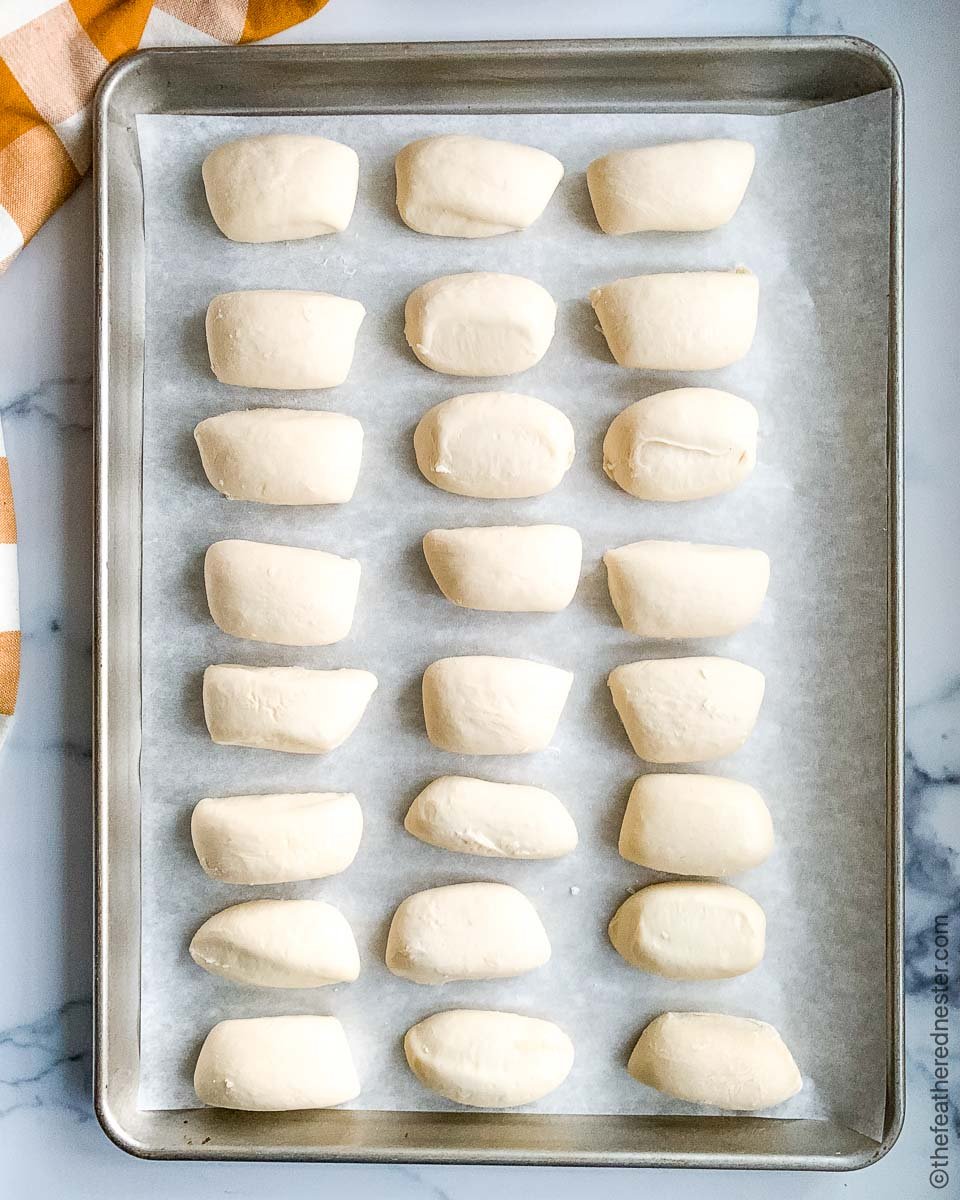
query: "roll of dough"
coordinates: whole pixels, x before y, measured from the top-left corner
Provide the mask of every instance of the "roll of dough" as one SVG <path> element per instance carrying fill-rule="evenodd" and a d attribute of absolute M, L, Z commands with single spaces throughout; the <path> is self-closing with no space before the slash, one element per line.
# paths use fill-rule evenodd
<path fill-rule="evenodd" d="M 604 555 L 611 598 L 624 629 L 643 637 L 664 639 L 714 637 L 728 635 L 750 624 L 757 617 L 767 591 L 770 565 L 768 556 L 760 550 L 682 542 L 648 540 L 609 550 Z"/>
<path fill-rule="evenodd" d="M 507 1012 L 463 1009 L 436 1013 L 409 1029 L 404 1038 L 404 1051 L 410 1069 L 424 1086 L 455 1103 L 480 1108 L 507 1108 L 535 1102 L 560 1086 L 569 1074 L 574 1058 L 574 1046 L 567 1034 L 550 1021 Z"/>
<path fill-rule="evenodd" d="M 207 200 L 215 223 L 226 237 L 237 242 L 259 243 L 306 238 L 346 230 L 353 213 L 359 178 L 359 158 L 350 147 L 321 137 L 306 135 L 272 134 L 237 139 L 218 146 L 203 160 L 202 173 Z"/>
<path fill-rule="evenodd" d="M 360 1086 L 343 1026 L 337 1019 L 329 1016 L 297 1015 L 220 1021 L 207 1035 L 196 1064 L 194 1085 L 198 1098 L 206 1105 L 245 1111 L 287 1111 L 323 1108 L 349 1102 L 359 1094 Z"/>
<path fill-rule="evenodd" d="M 749 142 L 719 138 L 687 141 L 616 151 L 593 161 L 587 169 L 587 183 L 598 224 L 605 233 L 617 235 L 653 231 L 707 231 L 726 224 L 735 214 L 743 198 L 755 164 L 755 149 Z"/>
<path fill-rule="evenodd" d="M 260 899 L 234 905 L 212 916 L 199 927 L 190 944 L 189 950 L 194 962 L 208 972 L 241 984 L 274 988 L 312 988 L 356 980 L 360 970 L 359 954 L 350 925 L 338 909 L 325 902 L 312 900 Z"/>
<path fill-rule="evenodd" d="M 210 736 L 215 743 L 306 754 L 325 754 L 342 744 L 356 728 L 377 685 L 377 677 L 363 670 L 345 669 L 323 671 L 292 667 L 259 668 L 223 664 L 206 667 L 203 682 L 204 715 Z"/>
<path fill-rule="evenodd" d="M 666 1012 L 654 1019 L 644 1030 L 631 1055 L 627 1069 L 639 1082 L 676 1098 L 733 1111 L 755 1111 L 779 1105 L 801 1090 L 803 1079 L 792 1056 L 776 1029 L 763 1021 L 707 1012 Z"/>
<path fill-rule="evenodd" d="M 757 322 L 759 286 L 756 276 L 743 268 L 731 271 L 709 271 L 654 274 L 621 279 L 594 289 L 589 296 L 614 359 L 621 367 L 674 371 L 710 370 L 728 366 L 744 357 L 752 344 Z"/>
<path fill-rule="evenodd" d="M 522 754 L 545 749 L 551 741 L 575 676 L 566 670 L 524 659 L 489 656 L 463 656 L 438 660 L 428 667 L 423 677 L 422 694 L 427 736 L 436 747 L 455 753 L 482 755 Z"/>
<path fill-rule="evenodd" d="M 363 820 L 360 805 L 353 793 L 302 793 L 292 794 L 247 795 L 203 798 L 194 809 L 191 822 L 192 841 L 201 867 L 212 878 L 230 884 L 261 885 L 323 878 L 343 872 L 354 861 L 362 836 Z"/>
<path fill-rule="evenodd" d="M 253 388 L 292 390 L 331 388 L 345 382 L 352 363 L 356 336 L 366 311 L 359 302 L 317 291 L 235 291 L 215 296 L 206 310 L 206 333 L 211 369 L 221 383 Z"/>
<path fill-rule="evenodd" d="M 425 138 L 406 145 L 396 157 L 397 206 L 404 223 L 415 231 L 444 237 L 483 238 L 527 228 L 542 214 L 564 173 L 562 164 L 550 154 L 536 148 L 480 137 L 454 134 Z"/>
<path fill-rule="evenodd" d="M 509 375 L 527 370 L 541 360 L 553 339 L 557 305 L 547 291 L 534 281 L 516 275 L 474 272 L 438 277 L 410 293 L 405 306 L 405 338 L 418 359 L 430 369 L 447 375 L 487 377 Z"/>
<path fill-rule="evenodd" d="M 580 534 L 572 527 L 556 525 L 533 525 L 431 530 L 423 539 L 423 550 L 428 565 L 443 595 L 455 604 L 466 608 L 498 612 L 556 612 L 568 607 L 579 582 L 582 554 Z"/>
<path fill-rule="evenodd" d="M 642 500 L 681 501 L 708 497 L 732 490 L 750 474 L 755 464 L 759 415 L 752 404 L 729 393 L 708 388 L 684 388 L 658 393 L 635 402 L 619 414 L 610 425 L 603 444 L 603 470 L 624 491 Z"/>
<path fill-rule="evenodd" d="M 454 397 L 431 408 L 421 419 L 415 431 L 414 444 L 418 467 L 426 479 L 442 490 L 465 496 L 493 499 L 514 499 L 542 495 L 557 486 L 574 460 L 574 430 L 568 418 L 556 408 L 534 397 L 510 393 L 475 393 Z"/>
<path fill-rule="evenodd" d="M 631 790 L 619 836 L 619 852 L 624 859 L 656 871 L 702 876 L 727 876 L 755 867 L 766 859 L 774 846 L 771 816 L 760 794 L 751 786 L 731 779 L 703 774 L 658 774 L 640 776 Z"/>
<path fill-rule="evenodd" d="M 420 984 L 438 984 L 459 980 L 497 979 L 520 975 L 547 963 L 551 952 L 548 936 L 534 907 L 522 893 L 508 885 L 486 882 L 470 882 L 434 888 L 411 895 L 399 905 L 391 922 L 386 949 L 386 965 L 392 973 Z"/>
<path fill-rule="evenodd" d="M 742 891 L 721 883 L 680 881 L 649 885 L 629 897 L 620 907 L 609 924 L 608 933 L 615 950 L 630 964 L 641 970 L 675 980 L 709 980 L 731 978 L 751 971 L 762 961 L 765 947 L 765 915 L 760 905 Z"/>
<path fill-rule="evenodd" d="M 718 657 L 693 657 L 674 659 L 646 660 L 617 667 L 608 678 L 613 700 L 636 754 L 653 763 L 688 763 L 706 761 L 733 753 L 747 740 L 755 724 L 764 693 L 764 676 L 760 671 L 734 660 Z"/>
<path fill-rule="evenodd" d="M 344 504 L 352 498 L 359 476 L 363 435 L 362 426 L 355 418 L 337 413 L 284 409 L 258 409 L 225 413 L 200 421 L 194 432 L 204 471 L 211 485 L 228 498 L 278 505 Z"/>
<path fill-rule="evenodd" d="M 220 629 L 239 638 L 295 646 L 325 646 L 347 637 L 353 621 L 360 578 L 360 562 L 318 550 L 238 540 L 226 540 L 212 544 L 206 552 L 204 570 L 206 594 L 211 617 Z"/>
<path fill-rule="evenodd" d="M 525 785 L 501 783 L 460 776 L 444 776 L 432 782 L 416 797 L 406 815 L 404 823 L 406 830 L 416 838 L 438 848 L 475 855 L 513 859 L 547 859 L 560 857 L 572 851 L 578 843 L 577 829 L 569 813 L 557 797 L 544 789 Z"/>

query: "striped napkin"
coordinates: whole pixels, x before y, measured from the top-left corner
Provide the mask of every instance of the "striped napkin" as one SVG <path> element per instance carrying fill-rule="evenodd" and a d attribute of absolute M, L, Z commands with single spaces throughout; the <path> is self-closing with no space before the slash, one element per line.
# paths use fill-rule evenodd
<path fill-rule="evenodd" d="M 14 709 L 19 679 L 20 643 L 20 632 L 18 602 L 16 529 L 8 461 L 5 454 L 2 431 L 0 427 L 0 746 L 6 736 Z"/>

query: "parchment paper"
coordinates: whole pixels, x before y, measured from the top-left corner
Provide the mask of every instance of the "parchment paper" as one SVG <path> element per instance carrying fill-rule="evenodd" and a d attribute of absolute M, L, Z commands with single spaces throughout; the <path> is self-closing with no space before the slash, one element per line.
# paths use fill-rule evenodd
<path fill-rule="evenodd" d="M 401 1034 L 426 1014 L 449 1007 L 499 1007 L 556 1019 L 575 1039 L 578 1060 L 566 1084 L 535 1106 L 539 1112 L 598 1113 L 703 1113 L 639 1085 L 625 1073 L 626 1056 L 646 1022 L 665 1009 L 714 1009 L 776 1024 L 804 1072 L 804 1090 L 771 1116 L 834 1118 L 879 1137 L 884 1099 L 885 426 L 889 101 L 882 95 L 783 116 L 688 115 L 360 116 L 309 118 L 139 117 L 145 193 L 147 326 L 143 476 L 143 925 L 140 1101 L 145 1108 L 193 1107 L 192 1066 L 207 1029 L 224 1017 L 331 1012 L 344 1021 L 364 1086 L 355 1108 L 451 1108 L 417 1083 L 402 1061 Z M 769 941 L 765 962 L 746 977 L 715 983 L 675 983 L 631 969 L 608 944 L 606 923 L 628 894 L 657 877 L 617 856 L 617 834 L 630 785 L 646 767 L 632 754 L 604 682 L 613 666 L 647 656 L 730 654 L 764 670 L 768 689 L 757 729 L 741 753 L 699 769 L 750 781 L 765 794 L 779 841 L 769 862 L 736 881 L 764 906 Z M 750 398 L 762 414 L 759 465 L 750 480 L 729 496 L 678 505 L 639 503 L 601 473 L 601 438 L 615 414 L 642 395 L 685 384 L 715 385 Z M 586 298 L 591 286 L 640 272 L 749 265 L 761 279 L 760 325 L 751 354 L 726 371 L 679 375 L 627 371 L 613 364 Z M 205 205 L 199 165 L 213 146 L 238 135 L 272 131 L 315 132 L 353 145 L 362 163 L 357 211 L 345 234 L 278 245 L 235 245 L 218 234 Z M 529 143 L 557 154 L 567 173 L 545 215 L 526 233 L 476 241 L 428 238 L 405 229 L 394 210 L 393 154 L 410 139 L 454 129 Z M 536 394 L 568 413 L 577 432 L 577 461 L 554 493 L 526 502 L 485 502 L 444 494 L 418 475 L 411 433 L 424 410 L 453 394 L 500 387 Z M 354 501 L 339 508 L 277 508 L 225 501 L 205 482 L 191 431 L 204 416 L 259 405 L 318 407 L 357 415 L 366 430 L 362 474 Z M 603 550 L 649 536 L 757 546 L 772 555 L 770 595 L 758 623 L 732 638 L 683 643 L 645 643 L 621 630 L 606 591 Z M 290 790 L 355 790 L 366 815 L 362 847 L 351 870 L 327 881 L 248 889 L 207 880 L 191 851 L 188 817 L 201 796 Z M 201 555 L 213 540 L 234 537 L 318 547 L 363 561 L 357 620 L 348 639 L 327 649 L 289 649 L 236 640 L 216 630 L 205 608 Z M 202 315 L 216 292 L 262 287 L 324 290 L 361 300 L 367 309 L 348 382 L 329 392 L 278 393 L 221 386 L 209 372 Z M 423 887 L 476 879 L 512 882 L 535 902 L 554 945 L 548 966 L 516 980 L 424 987 L 392 977 L 382 962 L 386 930 L 398 901 Z M 758 147 L 756 172 L 741 211 L 726 228 L 707 234 L 604 237 L 593 220 L 583 174 L 591 158 L 618 147 L 706 135 L 746 136 Z M 541 282 L 560 303 L 556 340 L 538 367 L 505 381 L 442 377 L 419 365 L 402 338 L 402 303 L 412 288 L 440 274 L 483 269 L 520 273 Z M 380 685 L 354 737 L 326 759 L 216 746 L 207 737 L 201 707 L 201 670 L 211 662 L 369 668 Z M 529 757 L 468 758 L 432 749 L 423 731 L 419 676 L 432 659 L 466 652 L 527 656 L 573 669 L 577 678 L 551 749 Z M 205 918 L 231 903 L 266 896 L 328 898 L 348 915 L 363 955 L 356 984 L 293 992 L 242 987 L 202 972 L 187 956 L 188 939 Z M 545 521 L 573 524 L 584 536 L 584 574 L 575 602 L 560 615 L 501 615 L 461 611 L 441 598 L 423 562 L 419 540 L 430 527 Z M 415 842 L 401 827 L 407 805 L 429 780 L 447 772 L 542 785 L 559 794 L 577 821 L 582 841 L 573 856 L 544 864 L 453 855 Z"/>

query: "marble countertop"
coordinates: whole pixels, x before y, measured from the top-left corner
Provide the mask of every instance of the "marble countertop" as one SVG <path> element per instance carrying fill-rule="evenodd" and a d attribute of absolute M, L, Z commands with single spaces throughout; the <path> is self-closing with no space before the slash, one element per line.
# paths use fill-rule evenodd
<path fill-rule="evenodd" d="M 142 1163 L 116 1150 L 99 1129 L 90 1104 L 91 942 L 90 821 L 90 605 L 91 381 L 93 329 L 92 191 L 88 180 L 0 280 L 0 409 L 12 471 L 20 538 L 23 674 L 17 722 L 0 759 L 0 976 L 0 1174 L 12 1196 L 111 1200 L 146 1190 L 163 1200 L 200 1196 L 258 1197 L 269 1190 L 291 1200 L 327 1189 L 354 1196 L 464 1200 L 487 1195 L 493 1182 L 504 1196 L 575 1197 L 602 1185 L 610 1200 L 642 1190 L 654 1200 L 683 1188 L 692 1197 L 867 1197 L 877 1200 L 960 1194 L 960 1122 L 956 1090 L 950 1110 L 951 1160 L 946 1181 L 931 1172 L 934 919 L 946 913 L 952 938 L 960 938 L 960 604 L 960 415 L 957 344 L 960 265 L 960 89 L 955 85 L 960 16 L 954 4 L 915 0 L 682 0 L 656 5 L 614 0 L 591 4 L 566 0 L 486 0 L 474 3 L 333 0 L 326 11 L 275 41 L 433 40 L 488 38 L 847 33 L 873 40 L 892 57 L 904 78 L 907 119 L 906 329 L 907 637 L 906 949 L 908 1100 L 905 1130 L 891 1154 L 870 1169 L 851 1175 L 692 1174 L 646 1173 L 549 1169 Z M 954 966 L 951 1001 L 956 1006 L 959 974 Z"/>

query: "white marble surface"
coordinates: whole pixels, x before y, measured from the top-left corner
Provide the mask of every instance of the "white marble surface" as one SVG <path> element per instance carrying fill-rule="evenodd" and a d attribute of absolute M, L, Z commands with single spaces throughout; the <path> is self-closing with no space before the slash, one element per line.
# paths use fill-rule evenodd
<path fill-rule="evenodd" d="M 102 1135 L 90 1108 L 90 677 L 89 532 L 92 323 L 91 189 L 87 183 L 0 280 L 0 397 L 19 520 L 24 649 L 22 694 L 17 723 L 0 761 L 0 1178 L 4 1196 L 111 1200 L 146 1191 L 165 1200 L 198 1196 L 258 1197 L 269 1191 L 291 1200 L 334 1188 L 349 1196 L 465 1200 L 488 1195 L 574 1197 L 602 1187 L 612 1199 L 642 1190 L 654 1200 L 683 1188 L 691 1197 L 869 1197 L 873 1200 L 915 1200 L 933 1192 L 930 1182 L 931 977 L 933 916 L 948 912 L 959 956 L 960 826 L 960 421 L 957 353 L 960 202 L 960 91 L 955 84 L 960 22 L 956 0 L 681 0 L 655 5 L 632 0 L 489 0 L 473 3 L 444 0 L 333 0 L 327 10 L 278 41 L 413 40 L 464 38 L 849 33 L 872 39 L 892 56 L 903 75 L 907 99 L 907 235 L 906 239 L 908 846 L 907 954 L 909 1093 L 906 1128 L 896 1148 L 878 1165 L 852 1176 L 690 1175 L 562 1170 L 141 1163 L 120 1153 Z M 951 1114 L 952 1170 L 941 1195 L 960 1195 L 960 1136 L 956 1084 Z M 960 1001 L 954 968 L 952 1002 Z"/>

